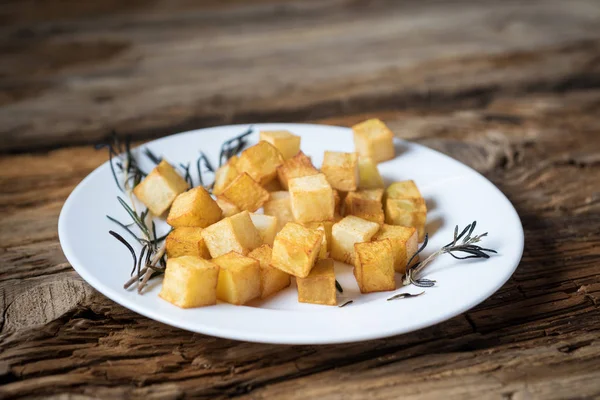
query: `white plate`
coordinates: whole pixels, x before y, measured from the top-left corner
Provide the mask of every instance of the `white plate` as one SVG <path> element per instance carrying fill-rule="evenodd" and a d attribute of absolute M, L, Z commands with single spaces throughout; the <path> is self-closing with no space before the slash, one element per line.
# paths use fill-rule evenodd
<path fill-rule="evenodd" d="M 523 248 L 523 231 L 518 215 L 509 201 L 494 185 L 472 169 L 442 154 L 419 145 L 397 140 L 397 158 L 378 165 L 386 182 L 414 179 L 424 195 L 429 208 L 427 229 L 430 234 L 430 242 L 423 254 L 424 258 L 451 240 L 455 224 L 463 227 L 476 219 L 477 225 L 476 233 L 490 232 L 483 242 L 484 247 L 496 249 L 499 253 L 487 260 L 458 261 L 447 255 L 440 257 L 425 270 L 427 278 L 437 280 L 437 286 L 425 289 L 426 294 L 416 298 L 386 301 L 393 293 L 406 292 L 417 293 L 424 289 L 408 286 L 389 292 L 361 295 L 352 274 L 352 267 L 336 262 L 336 277 L 344 289 L 344 294 L 337 297 L 340 304 L 351 298 L 355 302 L 343 308 L 297 303 L 295 285 L 271 298 L 248 306 L 235 306 L 227 304 L 183 310 L 157 297 L 161 284 L 155 284 L 145 295 L 138 295 L 135 290 L 124 290 L 122 285 L 129 278 L 131 259 L 128 250 L 107 233 L 111 229 L 128 235 L 106 218 L 107 214 L 127 222 L 127 215 L 117 201 L 118 191 L 107 162 L 95 170 L 76 187 L 64 205 L 59 220 L 59 238 L 66 257 L 79 274 L 96 289 L 114 301 L 136 312 L 161 322 L 192 331 L 225 338 L 257 342 L 288 344 L 321 344 L 360 341 L 397 335 L 433 325 L 462 313 L 488 298 L 507 281 L 519 263 Z M 195 161 L 202 149 L 216 166 L 221 143 L 245 130 L 247 126 L 236 125 L 191 131 L 160 139 L 147 144 L 150 149 L 173 163 Z M 324 150 L 354 151 L 351 130 L 347 128 L 302 124 L 256 124 L 254 130 L 286 129 L 302 137 L 302 151 L 311 156 L 316 166 L 320 166 Z M 135 152 L 143 170 L 149 171 L 153 165 L 137 148 Z M 257 142 L 257 132 L 250 137 L 250 144 Z M 159 229 L 166 231 L 166 224 Z"/>

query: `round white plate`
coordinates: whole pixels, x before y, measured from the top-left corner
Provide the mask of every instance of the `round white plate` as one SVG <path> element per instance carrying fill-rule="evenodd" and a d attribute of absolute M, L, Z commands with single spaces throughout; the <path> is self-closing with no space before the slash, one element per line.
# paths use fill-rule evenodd
<path fill-rule="evenodd" d="M 215 306 L 192 309 L 180 309 L 159 298 L 160 282 L 155 283 L 149 291 L 140 296 L 135 289 L 125 290 L 122 285 L 130 276 L 131 258 L 127 249 L 107 233 L 112 229 L 131 239 L 122 229 L 107 219 L 106 214 L 129 222 L 127 215 L 115 197 L 123 194 L 117 189 L 107 161 L 78 185 L 66 201 L 59 219 L 59 238 L 66 257 L 78 273 L 93 287 L 114 301 L 138 313 L 164 323 L 192 331 L 220 337 L 247 341 L 284 344 L 319 344 L 353 342 L 397 335 L 433 325 L 462 313 L 486 299 L 505 283 L 517 267 L 523 251 L 523 230 L 517 213 L 505 196 L 491 183 L 474 170 L 442 154 L 417 144 L 396 140 L 396 159 L 379 164 L 379 169 L 386 182 L 414 179 L 427 201 L 429 244 L 421 256 L 426 256 L 451 241 L 455 224 L 462 228 L 473 221 L 477 221 L 476 233 L 490 232 L 481 245 L 498 250 L 498 254 L 486 260 L 481 259 L 458 261 L 447 255 L 443 255 L 426 268 L 424 277 L 438 281 L 435 287 L 424 289 L 411 286 L 399 287 L 396 291 L 361 295 L 352 274 L 352 267 L 336 262 L 336 277 L 344 289 L 344 293 L 338 296 L 338 305 L 352 299 L 353 303 L 343 308 L 298 303 L 295 285 L 264 301 L 257 301 L 248 306 L 237 306 L 221 303 Z M 205 151 L 215 166 L 222 142 L 243 132 L 249 126 L 233 125 L 190 131 L 153 141 L 144 146 L 173 163 L 196 161 L 199 150 Z M 354 151 L 352 132 L 349 128 L 303 124 L 256 124 L 249 144 L 256 143 L 259 130 L 286 129 L 302 137 L 302 149 L 319 168 L 325 150 Z M 426 290 L 424 295 L 414 298 L 386 301 L 393 294 L 403 292 L 417 293 Z M 154 166 L 137 148 L 134 152 L 143 170 L 148 171 Z M 166 232 L 167 226 L 162 222 L 158 231 Z"/>

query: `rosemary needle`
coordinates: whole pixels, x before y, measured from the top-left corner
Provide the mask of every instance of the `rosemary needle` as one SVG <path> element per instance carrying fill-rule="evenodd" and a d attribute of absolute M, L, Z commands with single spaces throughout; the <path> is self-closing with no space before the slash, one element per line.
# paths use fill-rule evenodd
<path fill-rule="evenodd" d="M 133 270 L 135 270 L 137 265 L 137 257 L 135 252 L 131 245 L 120 235 L 114 231 L 110 230 L 109 233 L 111 235 L 121 242 L 121 243 L 127 247 L 131 254 L 133 259 Z"/>
<path fill-rule="evenodd" d="M 345 307 L 345 306 L 350 304 L 353 303 L 353 300 L 348 300 L 350 301 L 347 301 L 337 307 L 341 308 Z"/>
<path fill-rule="evenodd" d="M 424 291 L 421 292 L 416 294 L 406 293 L 407 292 L 397 294 L 387 299 L 387 301 L 406 298 L 417 297 L 424 294 L 426 292 Z"/>

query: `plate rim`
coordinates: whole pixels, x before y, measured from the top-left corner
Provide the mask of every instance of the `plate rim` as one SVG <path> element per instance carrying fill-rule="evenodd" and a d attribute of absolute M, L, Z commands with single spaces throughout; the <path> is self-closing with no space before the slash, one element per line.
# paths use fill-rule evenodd
<path fill-rule="evenodd" d="M 64 254 L 70 264 L 80 276 L 84 280 L 97 291 L 116 303 L 147 318 L 172 326 L 189 331 L 222 338 L 257 343 L 296 345 L 316 345 L 350 343 L 385 338 L 415 331 L 438 324 L 460 315 L 491 297 L 511 278 L 518 267 L 522 258 L 524 247 L 524 233 L 521 220 L 514 206 L 502 191 L 492 182 L 476 170 L 469 166 L 445 154 L 421 144 L 395 137 L 394 140 L 402 144 L 407 142 L 411 145 L 433 153 L 449 162 L 456 163 L 467 169 L 489 185 L 509 208 L 518 222 L 518 239 L 516 243 L 520 247 L 514 252 L 515 256 L 510 269 L 502 278 L 497 280 L 492 290 L 484 298 L 475 298 L 469 302 L 464 302 L 447 314 L 432 321 L 426 321 L 412 326 L 408 329 L 396 328 L 369 334 L 356 333 L 340 338 L 326 338 L 321 339 L 298 337 L 272 335 L 260 333 L 222 329 L 209 325 L 203 325 L 201 330 L 192 328 L 168 316 L 148 309 L 140 303 L 120 301 L 115 289 L 103 284 L 90 272 L 86 269 L 74 250 L 67 243 L 66 216 L 79 191 L 83 190 L 87 181 L 94 179 L 108 164 L 108 159 L 97 167 L 78 183 L 69 195 L 62 207 L 59 215 L 58 224 L 59 241 Z M 155 139 L 141 144 L 131 150 L 134 150 L 150 144 L 154 145 L 180 135 L 200 133 L 217 128 L 246 128 L 251 125 L 258 126 L 262 129 L 271 127 L 280 129 L 281 125 L 289 126 L 293 132 L 293 126 L 298 126 L 310 128 L 340 128 L 346 130 L 351 128 L 331 125 L 280 122 L 282 123 L 262 123 L 223 125 L 196 129 L 181 132 Z M 352 312 L 350 307 L 336 310 L 343 313 Z M 270 312 L 283 310 L 259 309 L 263 311 Z"/>

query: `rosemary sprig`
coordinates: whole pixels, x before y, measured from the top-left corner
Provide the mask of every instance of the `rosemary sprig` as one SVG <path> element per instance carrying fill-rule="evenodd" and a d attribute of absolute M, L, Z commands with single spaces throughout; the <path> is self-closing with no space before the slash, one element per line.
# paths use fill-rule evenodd
<path fill-rule="evenodd" d="M 465 259 L 478 258 L 488 259 L 491 256 L 487 253 L 497 253 L 492 249 L 484 248 L 475 244 L 480 242 L 483 237 L 487 236 L 488 232 L 478 235 L 472 236 L 474 230 L 476 226 L 476 221 L 474 221 L 465 227 L 460 234 L 458 234 L 459 228 L 455 226 L 453 241 L 444 246 L 439 250 L 432 254 L 424 260 L 408 268 L 403 278 L 403 284 L 406 285 L 412 284 L 419 287 L 430 287 L 435 285 L 436 281 L 423 278 L 417 278 L 421 271 L 435 259 L 442 254 L 449 254 L 453 257 L 461 260 Z M 419 249 L 411 258 L 407 264 L 409 265 L 418 254 L 422 252 L 427 245 L 428 241 L 428 235 L 426 235 L 423 245 Z M 465 253 L 469 256 L 458 256 L 454 253 Z"/>
<path fill-rule="evenodd" d="M 221 148 L 219 158 L 219 166 L 221 166 L 229 160 L 232 156 L 237 154 L 246 146 L 247 142 L 247 136 L 253 132 L 253 126 L 249 126 L 247 130 L 239 135 L 224 142 Z"/>
<path fill-rule="evenodd" d="M 140 252 L 138 256 L 130 243 L 111 229 L 109 233 L 127 247 L 133 258 L 132 278 L 123 286 L 127 289 L 135 282 L 139 282 L 138 289 L 140 293 L 151 278 L 164 272 L 166 265 L 164 256 L 166 247 L 165 239 L 169 233 L 157 238 L 156 226 L 153 220 L 151 231 L 147 222 L 150 210 L 146 209 L 138 215 L 132 196 L 133 188 L 147 175 L 138 167 L 138 163 L 131 150 L 131 138 L 127 136 L 122 144 L 114 130 L 107 140 L 95 146 L 97 149 L 108 148 L 109 162 L 112 174 L 116 184 L 120 191 L 125 192 L 131 201 L 131 206 L 121 197 L 117 196 L 119 202 L 129 215 L 134 223 L 126 224 L 108 215 L 108 219 L 124 229 L 142 245 Z M 146 148 L 144 152 L 155 164 L 159 163 L 163 160 Z M 188 165 L 182 166 L 186 174 L 186 181 L 193 187 Z M 135 224 L 144 236 L 140 238 L 131 228 Z M 118 175 L 119 171 L 123 175 L 121 184 Z"/>

